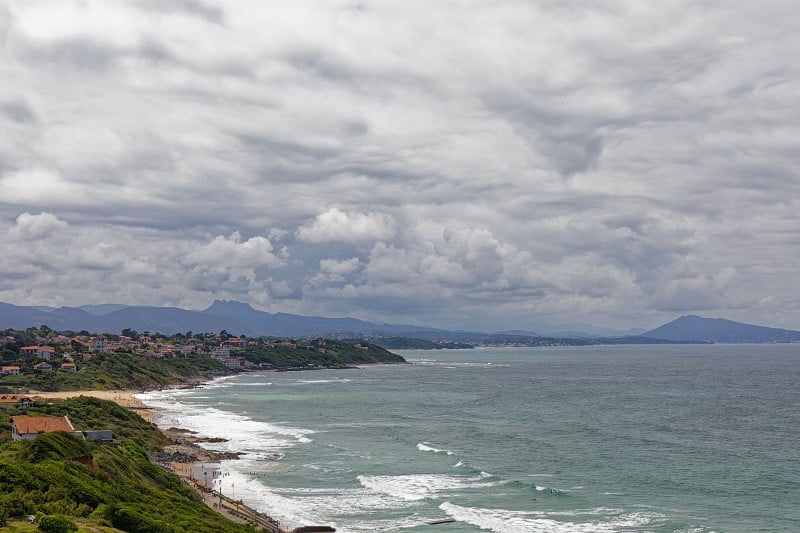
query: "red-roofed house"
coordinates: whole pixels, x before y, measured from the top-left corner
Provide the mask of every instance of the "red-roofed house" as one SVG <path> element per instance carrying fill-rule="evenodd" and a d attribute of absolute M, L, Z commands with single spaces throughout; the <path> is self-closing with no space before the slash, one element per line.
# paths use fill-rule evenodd
<path fill-rule="evenodd" d="M 40 346 L 36 353 L 38 357 L 47 360 L 51 360 L 55 354 L 55 348 L 48 346 Z"/>
<path fill-rule="evenodd" d="M 13 416 L 12 419 L 12 440 L 28 440 L 35 439 L 39 434 L 60 431 L 65 431 L 71 433 L 75 431 L 67 416 L 57 417 L 31 416 Z"/>
<path fill-rule="evenodd" d="M 2 372 L 0 372 L 3 375 L 18 375 L 22 372 L 21 371 L 19 366 L 2 366 Z"/>
<path fill-rule="evenodd" d="M 0 404 L 8 404 L 17 405 L 23 407 L 28 407 L 34 402 L 30 397 L 26 396 L 18 395 L 14 394 L 8 395 L 9 394 L 0 395 Z"/>
<path fill-rule="evenodd" d="M 38 352 L 39 348 L 39 346 L 25 346 L 20 349 L 20 351 L 24 354 L 30 354 L 34 355 Z"/>
<path fill-rule="evenodd" d="M 224 346 L 237 347 L 245 347 L 246 345 L 246 341 L 240 338 L 231 338 L 223 342 Z"/>
<path fill-rule="evenodd" d="M 52 370 L 53 366 L 46 362 L 41 362 L 35 365 L 34 366 L 34 370 L 37 371 L 47 371 Z"/>
<path fill-rule="evenodd" d="M 77 372 L 77 368 L 75 364 L 73 363 L 63 363 L 60 368 L 63 370 L 71 372 Z"/>

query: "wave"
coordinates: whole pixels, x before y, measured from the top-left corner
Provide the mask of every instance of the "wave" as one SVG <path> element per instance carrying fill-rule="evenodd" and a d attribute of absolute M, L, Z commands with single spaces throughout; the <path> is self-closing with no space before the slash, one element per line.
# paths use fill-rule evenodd
<path fill-rule="evenodd" d="M 652 526 L 663 520 L 664 516 L 654 513 L 638 513 L 620 514 L 615 510 L 607 510 L 600 508 L 586 511 L 582 521 L 566 520 L 566 513 L 549 513 L 465 507 L 448 502 L 444 502 L 438 507 L 453 519 L 475 526 L 481 529 L 502 533 L 613 533 L 626 528 L 637 528 L 645 526 Z"/>
<path fill-rule="evenodd" d="M 181 394 L 176 394 L 172 391 L 158 391 L 138 396 L 144 403 L 159 410 L 159 415 L 156 420 L 157 425 L 163 429 L 171 427 L 178 427 L 195 432 L 196 436 L 205 438 L 222 437 L 228 440 L 224 442 L 203 442 L 197 444 L 211 450 L 243 453 L 245 458 L 266 458 L 271 460 L 282 449 L 312 442 L 311 436 L 316 431 L 298 427 L 293 427 L 257 421 L 242 413 L 233 413 L 212 406 L 194 405 L 180 401 Z"/>
<path fill-rule="evenodd" d="M 426 452 L 441 453 L 445 453 L 450 456 L 455 455 L 455 452 L 449 451 L 451 450 L 439 449 L 431 446 L 430 443 L 424 442 L 417 444 L 416 448 L 420 451 Z"/>
<path fill-rule="evenodd" d="M 348 383 L 352 381 L 351 379 L 345 379 L 328 379 L 306 380 L 298 380 L 297 383 L 308 384 L 316 384 L 339 383 Z"/>
<path fill-rule="evenodd" d="M 509 368 L 513 366 L 509 363 L 505 363 L 474 361 L 448 361 L 428 359 L 407 359 L 409 363 L 422 366 L 435 366 L 453 369 L 460 368 Z"/>
<path fill-rule="evenodd" d="M 410 502 L 439 497 L 442 492 L 479 488 L 486 488 L 496 486 L 501 483 L 494 481 L 487 481 L 488 475 L 482 475 L 468 478 L 464 477 L 436 474 L 419 474 L 415 475 L 377 476 L 362 475 L 357 477 L 360 484 L 375 493 L 388 495 L 401 501 Z"/>

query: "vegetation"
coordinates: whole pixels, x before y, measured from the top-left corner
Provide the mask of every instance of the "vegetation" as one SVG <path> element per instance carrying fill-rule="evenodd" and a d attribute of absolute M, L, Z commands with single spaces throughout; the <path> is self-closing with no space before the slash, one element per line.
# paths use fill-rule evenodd
<path fill-rule="evenodd" d="M 182 356 L 160 359 L 143 355 L 122 352 L 92 354 L 92 358 L 81 363 L 78 372 L 67 372 L 57 369 L 33 373 L 32 367 L 37 360 L 34 356 L 15 356 L 14 364 L 18 364 L 26 371 L 23 375 L 3 377 L 0 383 L 6 390 L 24 386 L 32 389 L 45 391 L 70 390 L 150 389 L 169 386 L 190 380 L 221 374 L 226 371 L 223 364 L 207 356 Z"/>
<path fill-rule="evenodd" d="M 426 350 L 441 349 L 469 349 L 474 348 L 474 345 L 462 342 L 440 341 L 436 341 L 424 339 L 401 337 L 386 337 L 382 338 L 373 339 L 374 343 L 386 349 L 422 349 Z"/>
<path fill-rule="evenodd" d="M 252 528 L 233 523 L 208 508 L 194 491 L 172 474 L 153 464 L 148 457 L 166 442 L 162 434 L 138 416 L 113 403 L 88 397 L 79 397 L 67 401 L 35 406 L 23 412 L 16 407 L 0 406 L 1 432 L 10 433 L 10 416 L 22 414 L 56 416 L 67 414 L 77 429 L 112 429 L 114 436 L 114 445 L 80 440 L 70 434 L 62 432 L 43 434 L 30 441 L 6 442 L 0 446 L 0 519 L 38 515 L 38 531 L 71 532 L 70 524 L 78 523 L 82 531 L 122 531 L 134 533 L 225 532 L 252 532 Z"/>
<path fill-rule="evenodd" d="M 394 354 L 376 345 L 364 342 L 355 344 L 339 341 L 318 339 L 311 341 L 298 341 L 278 343 L 261 343 L 243 348 L 234 349 L 231 355 L 242 356 L 249 361 L 263 365 L 269 365 L 281 369 L 321 367 L 328 368 L 342 368 L 359 364 L 382 363 L 401 363 L 406 362 L 401 356 Z"/>

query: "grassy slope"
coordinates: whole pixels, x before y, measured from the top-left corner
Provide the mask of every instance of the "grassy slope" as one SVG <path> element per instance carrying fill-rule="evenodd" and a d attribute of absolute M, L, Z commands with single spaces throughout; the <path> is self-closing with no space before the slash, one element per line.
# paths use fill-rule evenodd
<path fill-rule="evenodd" d="M 267 363 L 279 368 L 284 367 L 317 366 L 332 368 L 338 368 L 351 365 L 381 363 L 401 363 L 406 362 L 401 356 L 394 354 L 376 345 L 362 342 L 360 347 L 345 342 L 326 340 L 321 342 L 317 341 L 298 342 L 297 347 L 285 346 L 255 346 L 233 350 L 233 355 L 243 356 L 247 359 L 256 363 Z"/>
<path fill-rule="evenodd" d="M 22 386 L 37 390 L 51 391 L 62 390 L 150 389 L 177 384 L 193 378 L 209 376 L 225 372 L 225 367 L 214 359 L 204 356 L 194 356 L 160 359 L 147 356 L 125 353 L 94 354 L 91 360 L 81 363 L 79 372 L 67 372 L 60 370 L 47 371 L 36 374 L 3 377 L 0 381 L 0 385 L 8 390 Z"/>
<path fill-rule="evenodd" d="M 84 522 L 113 526 L 120 530 L 139 533 L 206 532 L 247 532 L 253 529 L 232 523 L 209 509 L 193 491 L 176 477 L 149 462 L 149 454 L 165 443 L 162 434 L 139 417 L 111 402 L 84 397 L 32 408 L 23 412 L 14 407 L 0 406 L 0 428 L 4 433 L 9 431 L 10 417 L 19 414 L 42 415 L 68 415 L 78 429 L 112 429 L 117 446 L 81 441 L 66 433 L 45 434 L 32 441 L 6 442 L 0 446 L 0 515 L 15 517 L 42 512 L 46 514 L 58 513 L 81 518 Z"/>

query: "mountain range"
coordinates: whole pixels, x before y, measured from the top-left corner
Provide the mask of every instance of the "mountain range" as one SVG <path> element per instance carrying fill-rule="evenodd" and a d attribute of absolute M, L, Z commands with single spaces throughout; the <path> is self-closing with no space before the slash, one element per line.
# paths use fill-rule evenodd
<path fill-rule="evenodd" d="M 186 332 L 216 332 L 224 330 L 236 335 L 287 337 L 337 337 L 386 336 L 482 343 L 524 343 L 526 339 L 546 337 L 533 332 L 523 331 L 509 331 L 493 333 L 454 331 L 411 325 L 399 325 L 371 322 L 349 317 L 335 318 L 263 312 L 252 308 L 249 304 L 235 301 L 216 300 L 206 309 L 198 311 L 169 307 L 128 306 L 120 304 L 106 304 L 59 308 L 18 306 L 0 302 L 0 329 L 7 327 L 22 329 L 44 325 L 59 331 L 81 331 L 119 333 L 124 327 L 139 331 L 160 332 L 168 335 Z M 652 330 L 636 335 L 591 335 L 574 332 L 546 335 L 548 339 L 567 338 L 607 339 L 614 343 L 691 342 L 744 343 L 800 342 L 800 332 L 796 331 L 746 324 L 719 318 L 706 318 L 693 315 L 686 315 Z"/>

